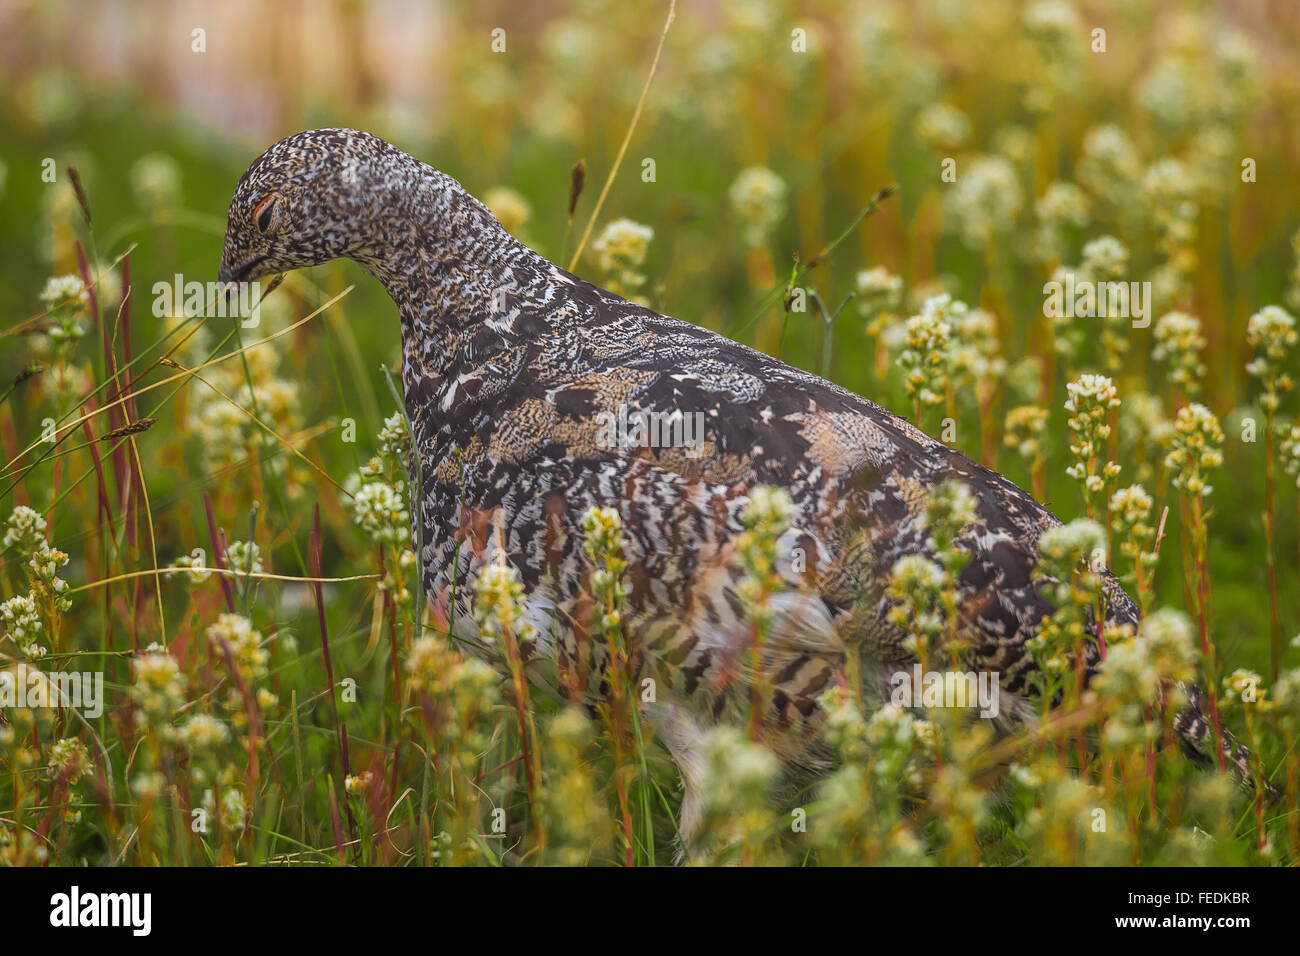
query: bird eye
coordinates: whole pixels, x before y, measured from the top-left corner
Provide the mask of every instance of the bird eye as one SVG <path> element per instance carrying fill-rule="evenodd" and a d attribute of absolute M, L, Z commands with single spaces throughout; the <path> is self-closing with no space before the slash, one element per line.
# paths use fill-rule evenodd
<path fill-rule="evenodd" d="M 253 212 L 253 218 L 259 230 L 264 233 L 270 230 L 277 204 L 275 196 L 270 196 L 260 201 Z"/>

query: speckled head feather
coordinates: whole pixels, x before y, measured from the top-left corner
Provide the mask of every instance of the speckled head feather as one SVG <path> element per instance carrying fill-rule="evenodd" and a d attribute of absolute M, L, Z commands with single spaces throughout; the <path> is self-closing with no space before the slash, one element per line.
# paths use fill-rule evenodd
<path fill-rule="evenodd" d="M 229 210 L 226 242 L 221 264 L 221 280 L 248 280 L 345 257 L 365 261 L 388 252 L 386 240 L 400 239 L 387 229 L 404 221 L 421 223 L 425 230 L 434 226 L 453 200 L 470 199 L 458 184 L 379 138 L 365 132 L 339 128 L 308 131 L 291 136 L 270 147 L 248 169 L 239 182 Z"/>
<path fill-rule="evenodd" d="M 1006 720 L 1033 719 L 1036 663 L 1026 644 L 1051 610 L 1036 563 L 1038 538 L 1058 520 L 1018 487 L 858 395 L 705 329 L 659 314 L 578 279 L 516 240 L 459 183 L 369 134 L 333 128 L 296 134 L 268 149 L 240 180 L 230 211 L 221 278 L 248 279 L 345 256 L 358 261 L 384 284 L 402 317 L 405 399 L 413 433 L 412 516 L 430 602 L 454 607 L 458 633 L 474 639 L 468 582 L 499 544 L 521 576 L 537 640 L 529 644 L 530 673 L 559 693 L 594 705 L 606 691 L 607 653 L 588 628 L 590 569 L 581 550 L 580 518 L 593 504 L 616 509 L 622 521 L 630 592 L 626 628 L 633 664 L 661 690 L 646 711 L 682 769 L 687 788 L 683 829 L 699 818 L 698 746 L 704 727 L 747 719 L 754 674 L 739 665 L 750 637 L 735 556 L 741 513 L 757 484 L 783 488 L 793 501 L 792 524 L 781 540 L 783 591 L 772 597 L 774 620 L 762 648 L 762 671 L 773 684 L 761 718 L 764 737 L 794 780 L 826 772 L 829 754 L 819 738 L 826 715 L 819 700 L 855 659 L 874 707 L 885 700 L 890 677 L 915 663 L 900 629 L 890 621 L 889 572 L 900 556 L 931 553 L 923 516 L 926 492 L 947 479 L 964 482 L 976 500 L 975 519 L 957 543 L 972 556 L 958 578 L 961 640 L 969 668 L 999 673 Z M 601 417 L 621 414 L 702 415 L 706 431 L 698 451 L 603 441 Z M 1188 688 L 1189 704 L 1175 722 L 1188 748 L 1204 757 L 1214 749 L 1200 694 Z M 1108 616 L 1113 624 L 1137 625 L 1137 607 L 1107 571 Z M 1240 770 L 1248 768 L 1245 749 L 1226 734 L 1223 747 Z M 1088 644 L 1082 663 L 1086 680 L 1098 669 L 1098 649 Z"/>

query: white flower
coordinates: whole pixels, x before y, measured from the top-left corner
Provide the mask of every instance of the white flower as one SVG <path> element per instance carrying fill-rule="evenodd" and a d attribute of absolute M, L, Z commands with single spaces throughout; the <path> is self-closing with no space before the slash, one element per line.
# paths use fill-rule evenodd
<path fill-rule="evenodd" d="M 1022 16 L 1022 21 L 1028 33 L 1037 39 L 1055 46 L 1078 38 L 1081 30 L 1081 23 L 1078 13 L 1071 4 L 1062 0 L 1041 0 L 1026 7 Z"/>
<path fill-rule="evenodd" d="M 742 223 L 746 243 L 751 246 L 759 246 L 765 243 L 771 230 L 785 214 L 787 188 L 785 183 L 777 174 L 764 167 L 749 167 L 740 173 L 729 189 L 729 200 L 733 210 Z"/>
<path fill-rule="evenodd" d="M 1132 192 L 1133 185 L 1141 173 L 1139 154 L 1128 136 L 1120 127 L 1108 124 L 1092 128 L 1085 136 L 1082 147 L 1082 156 L 1078 166 L 1077 179 L 1096 194 L 1113 203 L 1120 201 Z"/>
<path fill-rule="evenodd" d="M 1262 701 L 1267 692 L 1261 685 L 1263 679 L 1259 674 L 1245 669 L 1238 668 L 1231 674 L 1224 678 L 1223 684 L 1228 700 L 1240 700 L 1245 703 L 1256 703 Z"/>
<path fill-rule="evenodd" d="M 533 626 L 525 620 L 526 609 L 523 599 L 523 586 L 517 570 L 507 560 L 504 552 L 498 551 L 493 561 L 481 569 L 473 584 L 475 596 L 474 615 L 481 627 L 484 639 L 488 641 L 500 640 L 506 633 L 512 633 L 521 644 L 533 639 Z"/>
<path fill-rule="evenodd" d="M 54 779 L 65 779 L 68 785 L 74 784 L 92 770 L 92 764 L 85 744 L 77 738 L 64 738 L 57 741 L 51 749 L 47 768 Z"/>
<path fill-rule="evenodd" d="M 532 216 L 532 208 L 525 198 L 516 191 L 508 187 L 500 186 L 490 190 L 483 196 L 483 203 L 496 217 L 506 231 L 517 236 Z"/>
<path fill-rule="evenodd" d="M 789 525 L 793 512 L 793 505 L 791 497 L 787 491 L 764 485 L 758 485 L 751 489 L 748 502 L 743 510 L 741 518 L 742 522 L 747 528 L 756 529 L 778 536 Z"/>
<path fill-rule="evenodd" d="M 1068 524 L 1051 527 L 1041 535 L 1038 542 L 1039 562 L 1051 575 L 1062 580 L 1068 579 L 1071 573 L 1081 565 L 1086 564 L 1091 568 L 1105 565 L 1105 555 L 1106 535 L 1100 525 L 1090 519 L 1076 519 Z"/>
<path fill-rule="evenodd" d="M 1112 236 L 1106 235 L 1092 240 L 1085 244 L 1082 251 L 1081 271 L 1096 280 L 1113 281 L 1124 275 L 1129 261 L 1129 251 L 1121 241 Z"/>
<path fill-rule="evenodd" d="M 401 412 L 396 413 L 386 418 L 379 434 L 380 448 L 380 455 L 389 459 L 405 468 L 410 450 L 410 435 L 406 425 L 406 421 Z"/>
<path fill-rule="evenodd" d="M 131 696 L 137 708 L 135 721 L 141 725 L 166 721 L 183 701 L 183 686 L 177 661 L 167 651 L 148 651 L 136 656 L 132 663 L 133 677 Z"/>
<path fill-rule="evenodd" d="M 16 645 L 23 647 L 42 631 L 43 626 L 34 593 L 16 596 L 0 604 L 0 619 L 10 637 Z"/>
<path fill-rule="evenodd" d="M 648 251 L 648 247 L 654 236 L 653 228 L 625 218 L 620 218 L 612 221 L 606 225 L 592 246 L 599 268 L 606 273 L 612 273 L 637 269 L 643 264 Z"/>
<path fill-rule="evenodd" d="M 44 540 L 44 535 L 47 525 L 43 516 L 29 507 L 22 505 L 15 508 L 7 522 L 3 542 L 4 549 L 14 547 L 24 552 L 34 551 Z"/>
<path fill-rule="evenodd" d="M 930 595 L 939 591 L 946 582 L 946 576 L 942 567 L 920 554 L 911 554 L 898 559 L 893 566 L 891 574 L 892 586 L 897 591 L 910 594 Z"/>
<path fill-rule="evenodd" d="M 1295 319 L 1283 309 L 1274 305 L 1270 305 L 1252 315 L 1248 321 L 1247 332 L 1247 341 L 1255 349 L 1263 347 L 1268 357 L 1276 359 L 1284 357 L 1290 347 L 1296 344 L 1298 338 Z"/>
<path fill-rule="evenodd" d="M 1068 411 L 1094 418 L 1104 418 L 1107 409 L 1119 406 L 1118 391 L 1109 377 L 1096 374 L 1084 374 L 1074 381 L 1067 384 L 1068 399 L 1064 407 Z"/>
<path fill-rule="evenodd" d="M 396 487 L 380 480 L 365 483 L 356 493 L 351 503 L 356 521 L 376 542 L 391 545 L 404 546 L 410 539 L 410 521 L 403 495 L 405 484 L 400 482 Z"/>
<path fill-rule="evenodd" d="M 188 569 L 188 576 L 191 582 L 195 584 L 204 583 L 210 576 L 211 572 L 207 570 L 201 553 L 197 550 L 189 555 L 182 555 L 174 560 L 173 565 L 175 567 Z"/>
<path fill-rule="evenodd" d="M 899 355 L 898 364 L 907 372 L 906 386 L 909 397 L 918 398 L 923 405 L 936 405 L 943 401 L 942 391 L 948 382 L 952 361 L 948 348 L 953 329 L 949 319 L 950 315 L 963 315 L 967 308 L 963 302 L 953 300 L 946 294 L 926 299 L 920 313 L 912 316 L 906 322 L 906 349 Z"/>
<path fill-rule="evenodd" d="M 260 574 L 263 570 L 260 547 L 253 542 L 233 541 L 226 550 L 226 558 L 231 570 L 244 574 Z"/>
<path fill-rule="evenodd" d="M 1138 88 L 1137 98 L 1144 110 L 1149 113 L 1158 127 L 1167 132 L 1176 132 L 1188 129 L 1197 118 L 1199 94 L 1195 67 L 1184 59 L 1171 57 L 1158 62 Z"/>
<path fill-rule="evenodd" d="M 902 279 L 882 267 L 878 266 L 868 270 L 860 270 L 856 277 L 859 310 L 867 314 L 897 309 L 901 298 Z"/>
<path fill-rule="evenodd" d="M 926 107 L 917 118 L 917 135 L 925 145 L 935 150 L 952 150 L 963 146 L 969 138 L 971 127 L 970 121 L 964 112 L 948 103 L 936 102 Z"/>
<path fill-rule="evenodd" d="M 179 730 L 178 737 L 182 744 L 192 752 L 212 751 L 225 744 L 230 738 L 230 731 L 226 724 L 208 714 L 195 714 Z"/>
<path fill-rule="evenodd" d="M 1223 459 L 1221 449 L 1225 437 L 1216 416 L 1204 405 L 1194 403 L 1180 409 L 1175 418 L 1173 448 L 1166 457 L 1166 464 L 1175 470 L 1173 484 L 1194 497 L 1206 497 L 1213 491 L 1212 487 L 1206 483 L 1206 471 L 1222 465 Z"/>
<path fill-rule="evenodd" d="M 182 175 L 179 164 L 170 155 L 154 152 L 140 157 L 132 166 L 130 172 L 131 188 L 137 203 L 149 210 L 167 209 L 180 206 Z"/>
<path fill-rule="evenodd" d="M 50 311 L 66 305 L 79 306 L 87 300 L 87 292 L 82 280 L 78 275 L 68 274 L 62 276 L 52 277 L 48 280 L 39 297 L 41 302 Z"/>
<path fill-rule="evenodd" d="M 225 613 L 218 616 L 217 622 L 207 628 L 207 635 L 210 641 L 219 644 L 223 642 L 228 645 L 236 663 L 246 670 L 249 676 L 256 677 L 265 676 L 269 652 L 262 645 L 262 634 L 252 629 L 250 621 L 241 615 Z"/>
<path fill-rule="evenodd" d="M 1037 218 L 1046 224 L 1058 227 L 1067 226 L 1081 227 L 1087 224 L 1089 218 L 1088 199 L 1083 190 L 1072 182 L 1056 181 L 1048 185 L 1043 194 L 1035 203 L 1034 210 Z"/>
<path fill-rule="evenodd" d="M 1188 313 L 1173 311 L 1160 318 L 1154 328 L 1155 347 L 1152 353 L 1153 358 L 1169 367 L 1170 380 L 1186 393 L 1193 393 L 1198 390 L 1200 380 L 1206 373 L 1206 366 L 1200 359 L 1200 354 L 1206 346 L 1206 341 L 1201 332 L 1201 321 Z"/>
<path fill-rule="evenodd" d="M 981 248 L 996 235 L 1005 232 L 1013 225 L 1021 207 L 1022 198 L 1019 180 L 1014 166 L 1005 157 L 985 155 L 968 160 L 956 183 L 946 194 L 945 206 L 953 227 L 965 244 L 974 248 Z"/>
<path fill-rule="evenodd" d="M 1165 681 L 1175 682 L 1191 680 L 1195 676 L 1199 661 L 1199 654 L 1193 634 L 1192 624 L 1186 614 L 1171 608 L 1161 608 L 1146 616 L 1140 624 L 1137 641 L 1158 675 Z"/>
<path fill-rule="evenodd" d="M 724 723 L 707 732 L 702 749 L 702 785 L 708 812 L 723 813 L 761 804 L 779 768 L 776 758 L 764 746 L 748 741 L 740 729 Z"/>

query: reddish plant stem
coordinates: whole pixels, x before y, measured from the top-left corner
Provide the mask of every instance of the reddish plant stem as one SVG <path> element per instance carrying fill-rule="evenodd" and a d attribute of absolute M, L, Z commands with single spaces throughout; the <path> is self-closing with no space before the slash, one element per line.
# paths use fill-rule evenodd
<path fill-rule="evenodd" d="M 1267 416 L 1265 450 L 1266 507 L 1263 519 L 1265 537 L 1271 620 L 1270 644 L 1271 660 L 1271 680 L 1276 682 L 1280 673 L 1282 646 L 1276 575 L 1275 548 L 1275 513 L 1276 483 L 1274 455 L 1274 429 L 1273 412 L 1269 411 Z"/>
<path fill-rule="evenodd" d="M 1206 660 L 1207 672 L 1207 692 L 1214 731 L 1214 743 L 1217 763 L 1220 774 L 1226 774 L 1227 770 L 1222 744 L 1222 731 L 1216 691 L 1217 669 L 1217 656 L 1208 636 L 1208 611 L 1209 589 L 1206 532 L 1200 495 L 1193 499 L 1193 550 L 1196 569 L 1196 586 L 1198 622 L 1202 653 Z"/>

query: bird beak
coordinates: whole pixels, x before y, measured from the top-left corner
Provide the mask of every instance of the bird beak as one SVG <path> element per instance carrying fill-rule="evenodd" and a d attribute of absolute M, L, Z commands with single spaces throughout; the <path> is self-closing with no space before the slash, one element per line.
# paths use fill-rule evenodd
<path fill-rule="evenodd" d="M 267 257 L 263 255 L 258 255 L 239 265 L 231 266 L 222 265 L 219 269 L 219 281 L 224 282 L 246 281 L 255 268 L 263 263 Z"/>
<path fill-rule="evenodd" d="M 236 301 L 237 286 L 235 282 L 226 277 L 229 274 L 227 270 L 222 270 L 219 279 L 220 284 L 219 291 L 219 304 L 223 307 L 223 311 Z"/>

